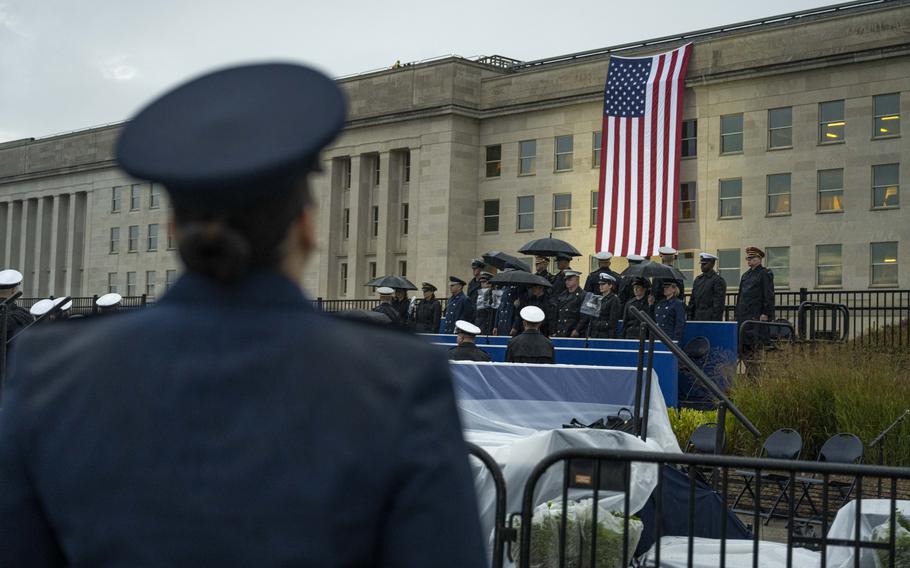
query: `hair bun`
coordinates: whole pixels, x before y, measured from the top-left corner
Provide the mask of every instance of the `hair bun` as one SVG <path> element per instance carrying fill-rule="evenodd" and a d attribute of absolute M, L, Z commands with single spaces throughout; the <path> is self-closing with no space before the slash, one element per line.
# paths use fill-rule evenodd
<path fill-rule="evenodd" d="M 241 233 L 220 222 L 190 222 L 180 228 L 182 235 L 178 246 L 179 252 L 187 268 L 225 284 L 237 281 L 249 272 L 251 263 L 251 245 Z"/>

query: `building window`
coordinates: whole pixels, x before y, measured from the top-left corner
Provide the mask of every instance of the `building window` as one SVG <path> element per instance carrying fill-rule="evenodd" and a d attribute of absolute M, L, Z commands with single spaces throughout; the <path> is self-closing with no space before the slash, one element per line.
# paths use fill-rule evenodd
<path fill-rule="evenodd" d="M 159 224 L 148 224 L 148 234 L 147 251 L 157 251 L 158 247 L 158 242 Z"/>
<path fill-rule="evenodd" d="M 156 271 L 146 271 L 146 284 L 145 295 L 149 298 L 154 298 L 156 294 Z"/>
<path fill-rule="evenodd" d="M 399 277 L 400 275 L 403 279 L 407 277 L 407 261 L 405 260 L 400 260 L 398 263 L 399 273 Z"/>
<path fill-rule="evenodd" d="M 401 208 L 400 231 L 402 236 L 407 236 L 409 233 L 409 203 L 402 203 Z"/>
<path fill-rule="evenodd" d="M 873 97 L 873 138 L 880 138 L 900 136 L 900 93 L 888 94 Z"/>
<path fill-rule="evenodd" d="M 134 225 L 128 227 L 128 252 L 138 252 L 139 225 Z"/>
<path fill-rule="evenodd" d="M 169 223 L 167 227 L 167 250 L 171 250 L 175 248 L 175 239 L 173 231 L 173 226 Z"/>
<path fill-rule="evenodd" d="M 411 154 L 410 150 L 406 150 L 403 157 L 404 159 L 404 168 L 403 179 L 404 183 L 409 183 L 411 175 Z"/>
<path fill-rule="evenodd" d="M 110 241 L 109 254 L 119 254 L 120 227 L 112 227 L 110 230 Z"/>
<path fill-rule="evenodd" d="M 339 284 L 340 288 L 340 296 L 346 296 L 347 287 L 348 283 L 348 263 L 344 262 L 340 264 L 340 280 Z"/>
<path fill-rule="evenodd" d="M 343 208 L 343 239 L 348 239 L 350 234 L 350 208 Z"/>
<path fill-rule="evenodd" d="M 769 149 L 792 148 L 792 107 L 782 107 L 768 110 L 768 145 Z"/>
<path fill-rule="evenodd" d="M 740 249 L 723 249 L 718 251 L 717 271 L 724 279 L 729 287 L 734 287 L 738 285 L 741 276 L 740 269 L 740 261 L 742 253 Z"/>
<path fill-rule="evenodd" d="M 496 200 L 485 200 L 483 203 L 483 232 L 487 233 L 498 232 L 499 228 L 499 219 L 500 203 L 498 199 Z"/>
<path fill-rule="evenodd" d="M 371 210 L 372 214 L 371 221 L 371 237 L 378 237 L 379 229 L 379 206 L 372 206 Z"/>
<path fill-rule="evenodd" d="M 112 187 L 111 200 L 111 213 L 117 213 L 121 211 L 122 201 L 122 194 L 123 188 L 122 186 Z"/>
<path fill-rule="evenodd" d="M 521 196 L 517 198 L 517 231 L 529 231 L 534 229 L 534 215 L 535 205 L 534 196 Z"/>
<path fill-rule="evenodd" d="M 150 192 L 149 209 L 155 209 L 160 208 L 161 196 L 161 186 L 158 184 L 152 184 L 150 187 Z"/>
<path fill-rule="evenodd" d="M 137 272 L 127 272 L 126 275 L 127 279 L 126 286 L 126 296 L 137 296 Z"/>
<path fill-rule="evenodd" d="M 569 228 L 571 225 L 571 215 L 572 195 L 568 193 L 563 194 L 558 194 L 554 195 L 553 206 L 553 229 Z"/>
<path fill-rule="evenodd" d="M 501 173 L 501 145 L 492 145 L 486 147 L 486 178 L 493 178 L 500 177 Z"/>
<path fill-rule="evenodd" d="M 870 282 L 871 286 L 887 286 L 894 287 L 898 286 L 898 242 L 871 243 L 871 277 Z"/>
<path fill-rule="evenodd" d="M 380 186 L 381 170 L 381 166 L 380 157 L 378 154 L 373 157 L 372 163 L 373 167 L 373 186 Z"/>
<path fill-rule="evenodd" d="M 170 269 L 172 270 L 166 270 L 166 279 L 165 284 L 166 288 L 165 291 L 169 291 L 176 281 L 177 277 L 177 270 Z"/>
<path fill-rule="evenodd" d="M 838 287 L 842 285 L 842 253 L 840 244 L 832 244 L 828 245 L 816 245 L 816 284 L 820 287 Z"/>
<path fill-rule="evenodd" d="M 130 210 L 132 211 L 139 210 L 141 205 L 141 184 L 133 184 L 130 189 Z"/>
<path fill-rule="evenodd" d="M 767 268 L 773 270 L 774 282 L 775 288 L 789 288 L 790 284 L 789 280 L 790 266 L 790 247 L 766 247 L 766 262 Z"/>
<path fill-rule="evenodd" d="M 574 139 L 572 135 L 555 136 L 555 171 L 559 172 L 564 171 L 571 171 L 573 167 Z"/>
<path fill-rule="evenodd" d="M 108 273 L 108 293 L 118 293 L 118 285 L 117 281 L 118 273 L 114 272 L 110 272 L 112 273 Z"/>
<path fill-rule="evenodd" d="M 878 209 L 895 208 L 899 206 L 899 164 L 887 164 L 885 165 L 876 165 L 872 166 L 873 202 L 873 208 Z"/>
<path fill-rule="evenodd" d="M 782 174 L 772 174 L 767 176 L 767 214 L 771 216 L 778 215 L 789 215 L 791 212 L 791 173 L 784 173 Z"/>
<path fill-rule="evenodd" d="M 844 141 L 846 122 L 844 116 L 844 100 L 819 103 L 819 143 L 823 144 L 828 143 L 838 143 Z"/>
<path fill-rule="evenodd" d="M 696 182 L 685 182 L 680 184 L 680 200 L 679 221 L 694 221 L 696 216 L 695 212 L 696 202 Z"/>
<path fill-rule="evenodd" d="M 348 190 L 351 188 L 352 176 L 352 161 L 350 157 L 345 157 L 343 160 L 343 175 L 344 179 L 343 183 L 346 190 Z"/>
<path fill-rule="evenodd" d="M 742 180 L 738 178 L 736 179 L 720 180 L 719 185 L 719 218 L 739 218 L 742 214 Z"/>
<path fill-rule="evenodd" d="M 695 252 L 680 252 L 677 259 L 676 266 L 681 273 L 685 276 L 687 282 L 693 282 L 695 276 L 694 272 L 695 260 Z"/>
<path fill-rule="evenodd" d="M 520 141 L 519 144 L 519 175 L 533 175 L 536 170 L 536 140 Z"/>
<path fill-rule="evenodd" d="M 721 154 L 739 153 L 743 151 L 743 113 L 721 116 Z"/>
<path fill-rule="evenodd" d="M 818 212 L 839 212 L 843 211 L 843 169 L 833 169 L 831 170 L 820 170 L 818 173 Z"/>
<path fill-rule="evenodd" d="M 596 227 L 598 223 L 599 199 L 599 191 L 591 191 L 591 215 L 590 224 L 592 227 Z"/>
<path fill-rule="evenodd" d="M 369 279 L 372 280 L 376 278 L 377 276 L 377 263 L 374 261 L 370 261 L 368 264 L 368 271 Z"/>
<path fill-rule="evenodd" d="M 592 168 L 599 168 L 601 165 L 602 141 L 602 131 L 597 131 L 593 133 Z"/>
<path fill-rule="evenodd" d="M 697 157 L 697 120 L 695 119 L 682 120 L 681 131 L 681 157 Z"/>

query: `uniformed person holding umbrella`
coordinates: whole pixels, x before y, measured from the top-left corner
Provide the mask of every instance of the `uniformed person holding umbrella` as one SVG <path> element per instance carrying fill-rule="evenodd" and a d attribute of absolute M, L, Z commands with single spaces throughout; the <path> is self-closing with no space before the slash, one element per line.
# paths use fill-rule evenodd
<path fill-rule="evenodd" d="M 701 274 L 695 278 L 689 297 L 687 309 L 687 319 L 691 321 L 723 321 L 727 285 L 724 279 L 714 269 L 718 257 L 706 252 L 699 253 Z"/>

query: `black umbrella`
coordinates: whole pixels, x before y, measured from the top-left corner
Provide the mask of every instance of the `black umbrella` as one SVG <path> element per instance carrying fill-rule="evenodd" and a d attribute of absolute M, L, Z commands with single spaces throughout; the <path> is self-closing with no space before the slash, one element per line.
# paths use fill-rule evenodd
<path fill-rule="evenodd" d="M 686 278 L 677 268 L 649 261 L 645 261 L 639 264 L 632 264 L 620 274 L 625 277 L 656 278 L 684 281 Z"/>
<path fill-rule="evenodd" d="M 577 249 L 568 242 L 551 237 L 532 240 L 521 247 L 518 251 L 525 254 L 530 254 L 542 256 L 549 256 L 566 255 L 575 257 L 583 255 Z"/>
<path fill-rule="evenodd" d="M 510 269 L 521 270 L 527 272 L 531 272 L 531 267 L 524 262 L 513 256 L 500 251 L 491 251 L 482 255 L 484 261 L 489 264 L 500 270 Z"/>
<path fill-rule="evenodd" d="M 399 276 L 385 276 L 374 279 L 364 285 L 366 286 L 379 287 L 389 287 L 394 289 L 417 290 L 416 286 L 408 280 Z"/>
<path fill-rule="evenodd" d="M 526 285 L 529 286 L 538 285 L 546 287 L 552 287 L 551 283 L 545 278 L 528 272 L 516 270 L 511 270 L 498 273 L 489 282 L 496 284 Z"/>

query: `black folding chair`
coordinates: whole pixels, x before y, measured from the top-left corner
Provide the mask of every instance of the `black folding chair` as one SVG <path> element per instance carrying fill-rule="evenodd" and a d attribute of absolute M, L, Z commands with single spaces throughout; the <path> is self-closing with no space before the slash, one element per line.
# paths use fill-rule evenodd
<path fill-rule="evenodd" d="M 684 451 L 688 453 L 715 454 L 716 447 L 717 423 L 706 423 L 700 425 L 693 431 L 688 440 Z M 723 446 L 720 451 L 723 453 Z"/>
<path fill-rule="evenodd" d="M 791 428 L 782 428 L 772 433 L 765 441 L 758 457 L 789 460 L 798 460 L 801 454 L 803 442 L 800 434 Z M 761 516 L 766 518 L 766 526 L 774 516 L 781 501 L 786 499 L 789 503 L 788 491 L 790 483 L 790 476 L 777 473 L 761 471 L 760 475 L 763 487 L 765 480 L 772 482 L 779 492 L 767 514 L 762 511 Z M 743 479 L 744 485 L 734 501 L 731 508 L 736 512 L 752 513 L 752 510 L 738 510 L 737 506 L 745 493 L 749 493 L 754 502 L 758 501 L 760 509 L 760 496 L 757 491 L 753 490 L 753 483 L 755 479 L 755 472 L 738 470 L 733 473 Z"/>
<path fill-rule="evenodd" d="M 862 462 L 864 451 L 864 445 L 858 437 L 849 433 L 838 433 L 829 438 L 820 449 L 817 461 L 822 462 L 849 464 L 858 464 Z M 808 503 L 812 510 L 814 517 L 822 517 L 811 496 L 811 488 L 823 485 L 826 481 L 817 477 L 807 477 L 797 476 L 797 481 L 802 484 L 802 492 L 793 509 L 797 511 L 804 500 Z M 842 501 L 832 510 L 835 511 L 847 503 L 856 485 L 856 477 L 846 481 L 827 479 L 828 488 L 834 488 Z M 823 495 L 827 496 L 826 490 Z"/>

